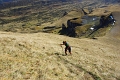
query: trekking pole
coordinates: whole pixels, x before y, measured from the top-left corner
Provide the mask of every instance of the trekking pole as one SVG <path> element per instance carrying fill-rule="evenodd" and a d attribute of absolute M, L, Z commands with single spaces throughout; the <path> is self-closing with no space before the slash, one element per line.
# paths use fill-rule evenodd
<path fill-rule="evenodd" d="M 60 45 L 62 49 L 62 53 L 63 53 L 63 49 L 62 45 Z"/>
<path fill-rule="evenodd" d="M 62 48 L 62 52 L 65 52 L 63 50 L 63 46 Z"/>

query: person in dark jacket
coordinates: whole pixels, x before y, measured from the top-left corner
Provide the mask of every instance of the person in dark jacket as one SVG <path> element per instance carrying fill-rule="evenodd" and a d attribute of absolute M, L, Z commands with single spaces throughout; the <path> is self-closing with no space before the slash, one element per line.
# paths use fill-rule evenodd
<path fill-rule="evenodd" d="M 64 43 L 59 45 L 62 45 L 60 46 L 65 45 L 65 55 L 67 55 L 67 49 L 71 55 L 72 54 L 71 51 L 71 46 L 65 41 L 62 42 Z"/>

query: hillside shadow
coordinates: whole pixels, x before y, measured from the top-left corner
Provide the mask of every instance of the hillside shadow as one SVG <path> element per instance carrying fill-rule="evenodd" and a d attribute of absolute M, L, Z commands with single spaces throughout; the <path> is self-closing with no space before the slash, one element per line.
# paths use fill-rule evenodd
<path fill-rule="evenodd" d="M 55 52 L 57 53 L 53 53 L 57 56 L 67 56 L 67 55 L 59 53 Z"/>
<path fill-rule="evenodd" d="M 65 64 L 68 64 L 69 64 L 76 68 L 78 68 L 76 69 L 80 71 L 80 72 L 84 71 L 85 73 L 89 75 L 95 80 L 102 80 L 99 76 L 87 70 L 78 64 L 75 64 L 71 62 L 60 56 L 58 56 L 58 57 L 65 65 L 70 72 L 74 72 L 70 67 Z"/>

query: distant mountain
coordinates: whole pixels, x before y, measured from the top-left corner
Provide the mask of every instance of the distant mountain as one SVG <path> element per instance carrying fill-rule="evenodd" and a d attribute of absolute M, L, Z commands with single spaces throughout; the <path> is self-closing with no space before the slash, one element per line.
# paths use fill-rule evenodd
<path fill-rule="evenodd" d="M 13 1 L 15 0 L 0 0 L 0 3 L 9 2 Z"/>
<path fill-rule="evenodd" d="M 5 4 L 6 5 L 7 2 L 7 5 L 9 5 L 14 3 L 15 5 L 17 4 L 19 6 L 19 4 L 23 3 L 23 5 L 25 5 L 30 3 L 38 2 L 39 3 L 39 2 L 72 2 L 72 1 L 88 1 L 88 0 L 0 0 L 0 5 L 2 4 L 2 5 Z M 120 0 L 95 0 L 95 1 L 99 1 L 104 3 L 117 3 L 117 2 L 120 2 Z M 89 0 L 89 1 L 93 1 L 93 0 Z M 0 6 L 0 7 L 2 7 Z"/>
<path fill-rule="evenodd" d="M 67 2 L 82 1 L 80 0 L 0 0 L 0 9 L 13 7 L 18 6 L 24 6 L 25 4 L 25 6 L 30 4 L 33 5 L 46 5 L 54 3 Z"/>
<path fill-rule="evenodd" d="M 120 1 L 120 0 L 102 0 L 106 3 L 116 3 Z"/>
<path fill-rule="evenodd" d="M 13 0 L 0 0 L 2 2 L 8 2 Z"/>

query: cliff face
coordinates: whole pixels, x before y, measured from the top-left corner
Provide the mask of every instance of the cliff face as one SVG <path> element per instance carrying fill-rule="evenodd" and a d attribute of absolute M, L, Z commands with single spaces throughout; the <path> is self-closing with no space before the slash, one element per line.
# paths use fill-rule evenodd
<path fill-rule="evenodd" d="M 74 37 L 76 36 L 75 29 L 77 26 L 81 26 L 82 24 L 81 18 L 75 18 L 67 20 L 67 25 L 66 27 L 63 23 L 62 28 L 62 29 L 60 33 L 63 34 L 65 34 L 69 36 Z"/>

